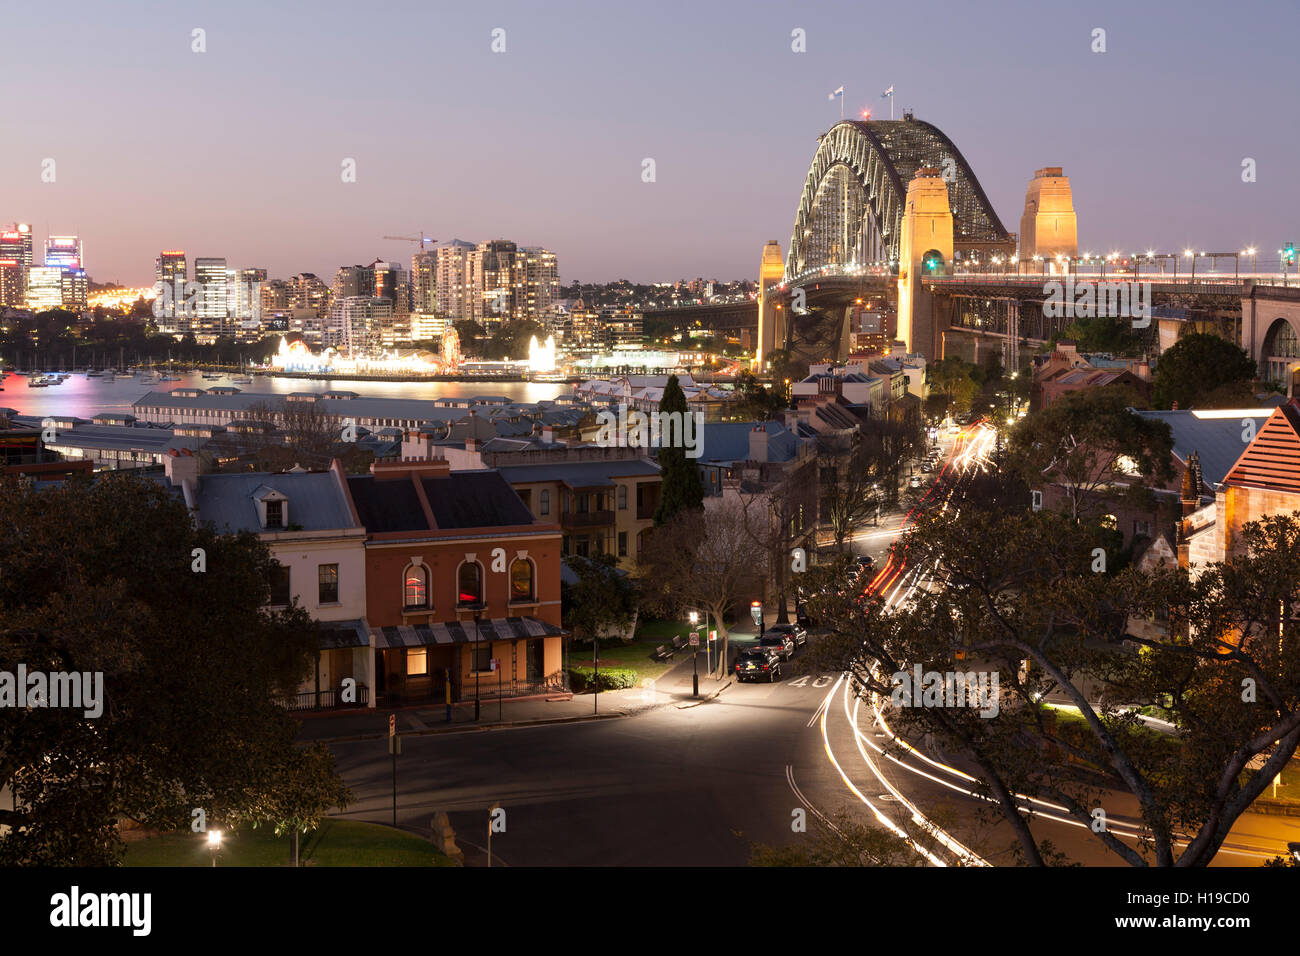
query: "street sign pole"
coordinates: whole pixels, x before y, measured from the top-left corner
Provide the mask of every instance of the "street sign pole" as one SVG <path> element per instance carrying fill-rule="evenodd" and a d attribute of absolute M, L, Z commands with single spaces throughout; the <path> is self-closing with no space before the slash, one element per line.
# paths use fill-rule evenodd
<path fill-rule="evenodd" d="M 691 632 L 690 640 L 693 650 L 692 658 L 693 662 L 693 697 L 698 699 L 699 693 L 698 668 L 698 653 L 699 635 L 698 630 Z"/>
<path fill-rule="evenodd" d="M 392 763 L 392 812 L 393 826 L 397 827 L 397 757 L 401 750 L 401 738 L 396 734 L 395 719 L 395 714 L 389 714 L 389 733 L 388 740 Z"/>

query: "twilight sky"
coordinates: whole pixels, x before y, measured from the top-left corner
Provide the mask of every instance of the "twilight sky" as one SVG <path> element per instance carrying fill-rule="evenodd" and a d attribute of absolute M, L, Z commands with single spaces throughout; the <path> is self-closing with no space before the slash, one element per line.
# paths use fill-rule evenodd
<path fill-rule="evenodd" d="M 846 114 L 890 115 L 881 91 L 894 84 L 896 116 L 906 107 L 948 133 L 970 163 L 1008 229 L 1017 230 L 1027 182 L 1037 167 L 1061 164 L 1072 181 L 1082 251 L 1261 248 L 1269 256 L 1286 240 L 1300 241 L 1296 37 L 1300 35 L 1300 10 L 1294 2 L 958 2 L 892 3 L 735 0 L 475 3 L 224 0 L 209 2 L 4 1 L 1 11 L 7 95 L 0 122 L 0 223 L 32 221 L 40 250 L 47 233 L 79 233 L 92 279 L 149 285 L 159 249 L 182 248 L 191 256 L 225 256 L 233 267 L 265 266 L 274 278 L 311 270 L 329 281 L 338 265 L 384 258 L 408 262 L 415 245 L 379 238 L 417 233 L 475 241 L 504 237 L 557 252 L 562 282 L 754 277 L 764 240 L 779 239 L 784 252 L 816 137 L 840 118 L 826 94 L 843 84 Z M 642 159 L 656 161 L 657 182 L 641 182 Z M 1106 29 L 1106 53 L 1091 52 L 1093 29 Z M 505 29 L 506 53 L 491 53 L 492 30 Z M 356 160 L 356 183 L 340 181 L 344 158 Z M 206 53 L 191 52 L 193 29 L 206 30 Z M 806 30 L 807 53 L 790 50 L 795 28 Z M 1257 182 L 1242 183 L 1242 160 L 1257 163 Z M 44 159 L 55 159 L 55 183 L 40 181 Z"/>

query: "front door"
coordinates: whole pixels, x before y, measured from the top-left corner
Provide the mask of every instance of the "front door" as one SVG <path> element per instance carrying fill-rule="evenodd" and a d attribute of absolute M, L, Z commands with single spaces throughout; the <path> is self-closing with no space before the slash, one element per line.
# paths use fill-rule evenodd
<path fill-rule="evenodd" d="M 526 642 L 526 681 L 535 683 L 543 680 L 543 639 L 531 639 Z"/>

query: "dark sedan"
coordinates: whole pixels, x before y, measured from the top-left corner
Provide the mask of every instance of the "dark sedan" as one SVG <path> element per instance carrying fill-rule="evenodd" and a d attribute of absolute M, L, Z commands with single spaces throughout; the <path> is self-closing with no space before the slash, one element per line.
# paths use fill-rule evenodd
<path fill-rule="evenodd" d="M 769 648 L 759 646 L 745 649 L 738 655 L 735 666 L 736 679 L 740 682 L 755 680 L 764 680 L 772 682 L 779 678 L 781 673 L 781 665 L 777 654 Z"/>

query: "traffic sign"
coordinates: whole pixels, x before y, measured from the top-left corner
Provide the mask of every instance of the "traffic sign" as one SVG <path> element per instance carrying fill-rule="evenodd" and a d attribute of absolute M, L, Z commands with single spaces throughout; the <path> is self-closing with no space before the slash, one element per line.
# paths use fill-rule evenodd
<path fill-rule="evenodd" d="M 489 671 L 496 671 L 498 668 L 498 659 L 491 657 Z"/>
<path fill-rule="evenodd" d="M 716 629 L 709 632 L 709 641 L 713 642 L 717 641 L 717 637 L 718 633 Z"/>
<path fill-rule="evenodd" d="M 697 647 L 699 646 L 700 641 L 698 632 L 692 632 L 689 637 L 689 642 L 690 646 Z"/>
<path fill-rule="evenodd" d="M 388 722 L 388 734 L 390 738 L 396 735 L 395 721 L 395 714 L 390 714 Z"/>

